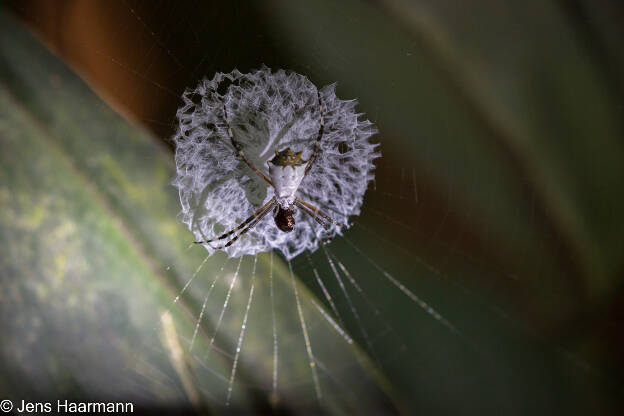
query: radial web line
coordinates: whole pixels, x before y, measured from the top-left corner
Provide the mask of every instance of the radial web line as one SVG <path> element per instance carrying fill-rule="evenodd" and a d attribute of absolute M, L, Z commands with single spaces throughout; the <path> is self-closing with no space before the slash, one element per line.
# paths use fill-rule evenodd
<path fill-rule="evenodd" d="M 183 295 L 189 286 L 198 274 L 207 261 L 210 256 L 211 255 L 207 255 L 197 268 L 191 277 L 185 284 L 178 294 L 177 294 L 172 303 L 171 307 L 178 302 L 179 298 Z M 226 260 L 223 266 L 227 263 L 227 258 Z"/>
<path fill-rule="evenodd" d="M 353 340 L 341 326 L 335 321 L 332 318 L 323 308 L 322 306 L 317 303 L 312 299 L 312 303 L 317 309 L 320 313 L 328 322 L 345 340 L 349 344 L 353 344 Z"/>
<path fill-rule="evenodd" d="M 480 298 L 479 295 L 467 287 L 456 281 L 438 269 L 434 267 L 425 261 L 420 256 L 416 256 L 407 250 L 402 246 L 391 241 L 370 229 L 357 221 L 353 222 L 363 230 L 372 235 L 386 244 L 393 246 L 395 250 L 414 260 L 434 274 L 442 278 L 460 290 L 467 295 L 478 301 L 494 313 L 504 319 L 513 321 L 513 320 L 506 311 L 495 305 L 491 305 Z M 504 275 L 504 271 L 500 270 L 494 270 L 500 273 Z M 514 323 L 520 327 L 524 327 L 517 322 Z"/>
<path fill-rule="evenodd" d="M 236 372 L 241 349 L 243 341 L 247 323 L 248 316 L 252 301 L 253 297 L 256 273 L 257 259 L 257 255 L 255 255 L 254 259 L 252 275 L 251 284 L 248 300 L 238 339 L 235 355 L 231 371 L 228 387 L 226 401 L 225 405 L 229 407 Z"/>
<path fill-rule="evenodd" d="M 396 278 L 386 271 L 373 260 L 362 252 L 359 247 L 348 239 L 346 236 L 342 238 L 361 255 L 388 280 L 424 311 L 443 325 L 477 349 L 474 343 L 470 340 L 444 317 L 428 304 L 412 292 L 404 285 L 396 279 Z"/>
<path fill-rule="evenodd" d="M 361 396 L 356 398 L 352 391 L 352 386 L 348 386 L 341 382 L 328 368 L 323 362 L 317 359 L 317 365 L 320 370 L 326 375 L 327 379 L 331 380 L 340 390 L 344 394 L 348 394 L 351 400 L 364 400 Z"/>
<path fill-rule="evenodd" d="M 231 293 L 238 277 L 239 272 L 243 257 L 241 256 L 238 263 L 236 270 L 231 282 L 222 308 L 217 322 L 212 336 L 210 342 L 208 351 L 206 354 L 206 358 L 210 353 L 213 347 L 215 339 L 221 324 L 230 299 Z"/>
<path fill-rule="evenodd" d="M 119 61 L 107 54 L 100 51 L 96 49 L 91 48 L 92 51 L 108 59 L 115 64 L 125 70 L 131 73 L 137 77 L 142 79 L 148 82 L 169 94 L 173 97 L 179 98 L 179 94 L 175 92 L 161 84 L 147 77 L 141 73 L 136 70 L 129 67 L 123 64 Z"/>
<path fill-rule="evenodd" d="M 414 168 L 413 167 L 412 172 L 413 189 L 414 195 L 414 200 L 417 205 L 419 201 L 418 189 L 416 177 L 416 169 Z"/>
<path fill-rule="evenodd" d="M 180 68 L 184 68 L 183 64 L 180 61 L 166 46 L 158 37 L 155 33 L 147 24 L 141 17 L 140 15 L 135 12 L 135 10 L 124 1 L 125 4 L 128 8 L 134 17 L 143 25 L 146 30 L 148 30 L 158 46 L 165 50 L 168 55 L 176 64 Z"/>
<path fill-rule="evenodd" d="M 278 345 L 275 314 L 274 299 L 273 274 L 273 250 L 270 253 L 270 273 L 269 277 L 270 287 L 270 300 L 271 304 L 273 345 L 273 362 L 272 385 L 272 395 L 275 400 L 277 400 L 277 392 L 278 370 Z"/>
<path fill-rule="evenodd" d="M 465 294 L 479 301 L 483 305 L 485 306 L 494 313 L 504 319 L 508 320 L 512 320 L 507 312 L 496 306 L 482 301 L 479 296 L 467 287 L 452 279 L 444 273 L 423 260 L 420 256 L 416 256 L 407 250 L 403 246 L 399 245 L 376 233 L 356 220 L 354 223 L 360 228 L 368 233 L 373 235 L 384 243 L 387 244 L 392 245 L 395 250 L 414 260 L 432 273 L 442 278 L 460 290 Z"/>
<path fill-rule="evenodd" d="M 403 247 L 385 238 L 366 227 L 356 220 L 354 223 L 367 232 L 374 235 L 385 243 L 392 245 L 398 251 L 415 260 L 436 275 L 441 277 L 452 284 L 464 293 L 474 299 L 487 308 L 500 318 L 509 322 L 516 327 L 529 334 L 540 343 L 549 347 L 561 354 L 569 360 L 575 365 L 587 372 L 602 376 L 605 379 L 610 381 L 609 377 L 596 368 L 591 366 L 585 361 L 577 356 L 555 344 L 544 340 L 535 333 L 537 332 L 528 329 L 516 319 L 509 315 L 506 311 L 499 307 L 483 301 L 478 295 L 468 288 L 452 279 L 448 276 L 423 260 L 420 256 L 415 256 Z M 477 349 L 476 345 L 471 340 L 467 341 Z M 464 335 L 463 339 L 468 339 Z"/>
<path fill-rule="evenodd" d="M 175 297 L 171 303 L 161 315 L 155 325 L 152 329 L 151 333 L 154 334 L 162 324 L 163 326 L 167 316 L 170 312 L 174 305 L 176 305 L 179 300 L 196 277 L 199 273 L 207 261 L 211 254 L 208 254 L 202 261 L 196 269 L 192 275 L 186 282 L 182 288 Z M 135 353 L 135 362 L 139 352 L 138 348 Z M 222 267 L 223 268 L 228 261 L 227 258 Z"/>
<path fill-rule="evenodd" d="M 311 258 L 310 254 L 306 251 L 307 258 L 316 280 L 320 287 L 331 308 L 333 312 L 340 322 L 341 326 L 343 327 L 345 326 L 343 321 L 328 290 L 326 288 Z"/>
<path fill-rule="evenodd" d="M 441 276 L 448 279 L 441 271 L 426 262 L 419 256 L 415 256 L 403 247 L 393 242 L 382 236 L 365 226 L 359 221 L 354 221 L 355 226 L 356 225 L 365 231 L 373 235 L 384 242 L 391 245 L 408 257 L 413 259 L 433 273 Z"/>
<path fill-rule="evenodd" d="M 371 212 L 403 228 L 412 232 L 419 232 L 419 230 L 381 211 L 377 210 L 373 208 L 368 208 Z M 451 208 L 449 204 L 447 205 L 442 218 L 439 222 L 434 232 L 430 237 L 430 241 L 435 240 L 445 224 L 449 217 L 451 212 Z M 449 183 L 448 191 L 448 195 L 449 201 L 453 194 L 453 187 L 451 183 Z"/>
<path fill-rule="evenodd" d="M 398 199 L 404 201 L 408 201 L 412 202 L 412 198 L 403 195 L 391 193 L 389 192 L 384 191 L 382 192 L 377 192 L 381 195 L 385 197 L 389 197 Z"/>
<path fill-rule="evenodd" d="M 162 388 L 166 389 L 171 388 L 167 385 L 175 385 L 176 381 L 173 377 L 167 374 L 147 359 L 139 357 L 137 361 L 141 364 L 135 370 L 136 373 L 150 382 Z M 148 391 L 145 387 L 146 383 L 140 381 L 137 379 L 129 381 L 133 385 L 143 390 Z M 153 349 L 157 352 L 160 352 L 160 350 Z M 149 374 L 154 373 L 155 375 Z"/>
<path fill-rule="evenodd" d="M 207 255 L 203 260 L 189 279 L 175 297 L 171 303 L 167 308 L 161 315 L 158 321 L 152 331 L 156 332 L 158 328 L 163 322 L 165 316 L 179 300 L 180 298 L 185 292 L 207 261 L 210 256 L 211 255 Z"/>
<path fill-rule="evenodd" d="M 597 369 L 591 366 L 585 361 L 557 345 L 553 343 L 545 341 L 534 331 L 528 329 L 516 319 L 509 315 L 506 311 L 499 307 L 483 301 L 477 294 L 465 286 L 457 282 L 439 270 L 435 268 L 423 260 L 420 256 L 415 256 L 403 247 L 392 242 L 356 221 L 355 224 L 368 233 L 375 235 L 385 243 L 392 245 L 398 251 L 415 260 L 436 275 L 441 277 L 452 284 L 464 293 L 477 301 L 500 318 L 509 322 L 516 327 L 529 334 L 540 343 L 547 346 L 560 353 L 580 368 L 588 372 L 590 367 L 594 374 L 598 375 L 602 374 L 608 381 L 609 377 L 603 374 Z"/>
<path fill-rule="evenodd" d="M 207 303 L 209 297 L 211 293 L 229 260 L 229 257 L 224 264 L 223 264 L 218 273 L 216 273 L 215 277 L 209 288 L 202 304 L 201 310 L 197 320 L 191 340 L 189 348 L 189 352 L 192 351 L 193 346 L 197 336 L 201 321 L 203 317 Z"/>
<path fill-rule="evenodd" d="M 329 255 L 327 249 L 324 244 L 322 247 L 325 255 L 330 266 L 347 301 L 352 313 L 368 347 L 370 352 L 380 366 L 381 365 L 369 336 L 362 322 L 358 312 L 350 297 L 341 277 L 333 261 Z"/>
<path fill-rule="evenodd" d="M 392 245 L 395 250 L 414 260 L 432 273 L 442 278 L 460 290 L 465 294 L 477 300 L 494 313 L 504 319 L 513 321 L 507 312 L 496 306 L 482 301 L 479 296 L 467 287 L 456 281 L 438 269 L 434 267 L 425 261 L 420 256 L 416 256 L 408 251 L 403 246 L 399 245 L 376 233 L 372 230 L 355 220 L 354 224 L 358 225 L 361 229 L 374 236 L 386 244 Z"/>
<path fill-rule="evenodd" d="M 368 207 L 369 211 L 376 215 L 380 216 L 380 217 L 409 231 L 414 232 L 422 232 L 416 228 L 405 223 L 381 211 L 371 207 Z"/>
<path fill-rule="evenodd" d="M 391 332 L 400 339 L 400 337 L 398 334 L 390 324 L 386 320 L 382 318 L 382 315 L 380 311 L 368 297 L 364 291 L 351 274 L 346 267 L 329 248 L 327 250 L 342 272 L 346 276 L 348 280 L 355 288 L 360 295 L 371 309 L 377 318 L 385 327 L 385 329 Z"/>
<path fill-rule="evenodd" d="M 305 321 L 300 299 L 298 293 L 297 286 L 292 269 L 292 265 L 290 261 L 288 262 L 291 280 L 296 301 L 297 308 L 306 348 L 309 360 L 309 366 L 310 366 L 317 399 L 320 401 L 322 396 L 314 357 L 307 328 Z"/>

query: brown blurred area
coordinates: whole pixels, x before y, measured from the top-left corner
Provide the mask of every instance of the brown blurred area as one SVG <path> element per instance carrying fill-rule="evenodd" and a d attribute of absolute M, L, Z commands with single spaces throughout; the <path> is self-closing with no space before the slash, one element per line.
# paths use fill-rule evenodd
<path fill-rule="evenodd" d="M 73 66 L 86 81 L 118 111 L 127 117 L 134 120 L 156 119 L 162 105 L 162 90 L 150 86 L 164 79 L 168 73 L 169 64 L 160 53 L 150 53 L 149 69 L 145 68 L 142 53 L 137 53 L 142 47 L 140 39 L 145 28 L 137 24 L 137 17 L 127 10 L 114 6 L 113 2 L 105 2 L 94 0 L 61 0 L 57 1 L 35 0 L 13 2 L 13 7 L 50 48 Z M 148 70 L 150 81 L 140 74 Z"/>
<path fill-rule="evenodd" d="M 11 2 L 12 9 L 42 40 L 77 72 L 117 111 L 129 119 L 146 126 L 171 147 L 168 139 L 175 129 L 175 112 L 184 89 L 197 83 L 199 79 L 216 71 L 238 67 L 242 69 L 256 67 L 258 62 L 270 63 L 272 56 L 276 55 L 273 45 L 263 39 L 261 21 L 251 3 L 233 4 L 226 2 L 206 2 L 198 3 L 79 0 L 18 0 Z M 254 46 L 246 56 L 235 55 L 238 46 L 245 46 L 249 41 Z M 233 26 L 227 23 L 231 16 L 246 23 L 242 26 Z"/>

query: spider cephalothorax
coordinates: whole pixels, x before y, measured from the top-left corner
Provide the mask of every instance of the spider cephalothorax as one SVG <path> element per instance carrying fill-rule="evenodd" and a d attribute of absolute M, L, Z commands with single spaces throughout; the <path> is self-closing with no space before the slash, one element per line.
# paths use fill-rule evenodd
<path fill-rule="evenodd" d="M 343 226 L 324 213 L 320 209 L 296 196 L 297 191 L 303 179 L 309 171 L 313 164 L 319 151 L 324 129 L 323 107 L 320 94 L 317 90 L 320 117 L 319 122 L 319 129 L 312 155 L 308 161 L 302 160 L 302 152 L 295 152 L 289 147 L 275 153 L 275 157 L 266 163 L 269 171 L 269 177 L 254 166 L 244 153 L 240 143 L 235 138 L 228 120 L 227 108 L 223 104 L 223 112 L 228 135 L 237 155 L 259 176 L 274 188 L 275 196 L 237 227 L 214 239 L 195 242 L 201 244 L 225 239 L 231 235 L 241 231 L 224 245 L 217 248 L 227 248 L 241 236 L 252 228 L 275 207 L 276 211 L 274 217 L 275 224 L 282 232 L 289 232 L 293 230 L 295 225 L 294 215 L 296 211 L 295 206 L 329 231 L 331 224 Z"/>
<path fill-rule="evenodd" d="M 288 147 L 280 152 L 275 152 L 275 155 L 271 161 L 269 162 L 275 165 L 284 167 L 289 166 L 297 166 L 306 164 L 308 162 L 301 158 L 303 152 L 295 152 Z"/>
<path fill-rule="evenodd" d="M 295 200 L 295 194 L 306 173 L 308 162 L 301 159 L 302 152 L 295 153 L 289 148 L 275 153 L 275 157 L 267 163 L 272 184 L 275 190 L 275 197 L 278 204 L 281 208 L 290 209 L 294 206 Z"/>

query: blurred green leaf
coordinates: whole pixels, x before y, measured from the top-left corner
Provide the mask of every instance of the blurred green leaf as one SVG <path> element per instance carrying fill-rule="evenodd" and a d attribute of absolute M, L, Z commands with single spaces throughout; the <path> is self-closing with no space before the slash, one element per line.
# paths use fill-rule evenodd
<path fill-rule="evenodd" d="M 0 13 L 0 207 L 0 239 L 3 249 L 0 253 L 0 306 L 2 326 L 1 395 L 17 400 L 97 399 L 128 400 L 145 407 L 211 407 L 215 410 L 224 405 L 232 363 L 255 268 L 252 256 L 237 260 L 218 255 L 208 258 L 201 247 L 188 248 L 192 235 L 175 219 L 179 209 L 176 191 L 170 184 L 174 171 L 171 154 L 145 132 L 123 120 L 102 102 L 88 87 L 8 16 Z M 233 408 L 260 413 L 274 406 L 294 412 L 318 408 L 329 413 L 360 413 L 365 409 L 391 409 L 388 386 L 356 345 L 348 342 L 324 316 L 323 306 L 289 272 L 279 257 L 258 256 L 254 296 L 232 396 Z M 293 281 L 297 285 L 321 387 L 322 401 L 318 401 L 293 291 Z M 274 324 L 279 348 L 277 391 L 273 391 L 273 328 Z M 222 314 L 224 299 L 229 301 L 228 309 Z M 272 325 L 272 302 L 277 319 Z M 203 321 L 195 328 L 201 310 Z"/>

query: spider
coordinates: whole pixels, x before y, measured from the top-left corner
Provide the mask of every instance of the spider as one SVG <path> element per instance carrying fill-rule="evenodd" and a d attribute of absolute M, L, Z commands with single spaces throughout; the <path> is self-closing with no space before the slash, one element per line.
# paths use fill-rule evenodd
<path fill-rule="evenodd" d="M 254 166 L 245 155 L 240 143 L 235 139 L 229 121 L 226 107 L 223 105 L 224 118 L 226 123 L 228 136 L 235 150 L 237 156 L 243 160 L 256 174 L 274 188 L 276 195 L 235 228 L 213 239 L 193 242 L 197 244 L 205 244 L 226 239 L 233 234 L 237 234 L 225 244 L 214 249 L 226 249 L 242 236 L 252 229 L 273 209 L 275 225 L 283 232 L 292 232 L 295 225 L 294 215 L 297 207 L 303 212 L 311 217 L 329 232 L 331 224 L 341 227 L 345 226 L 337 222 L 317 207 L 295 195 L 302 181 L 310 170 L 318 154 L 323 135 L 324 128 L 323 107 L 319 91 L 317 91 L 320 119 L 320 125 L 313 152 L 308 161 L 302 160 L 302 152 L 295 152 L 289 147 L 275 153 L 275 157 L 266 163 L 269 171 L 269 177 Z"/>

